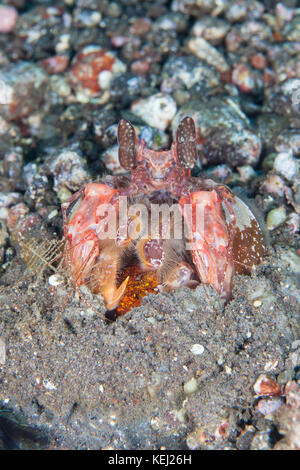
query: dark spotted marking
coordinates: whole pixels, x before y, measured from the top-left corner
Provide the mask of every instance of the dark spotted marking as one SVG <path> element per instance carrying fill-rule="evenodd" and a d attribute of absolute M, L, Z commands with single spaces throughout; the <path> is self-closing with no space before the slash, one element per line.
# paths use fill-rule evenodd
<path fill-rule="evenodd" d="M 195 164 L 197 159 L 196 138 L 196 134 L 194 120 L 190 117 L 185 117 L 180 123 L 178 127 L 176 135 L 177 153 L 180 164 L 185 168 L 189 169 L 193 168 Z"/>
<path fill-rule="evenodd" d="M 235 272 L 242 274 L 250 274 L 254 266 L 261 263 L 266 253 L 263 236 L 259 226 L 255 219 L 251 219 L 251 225 L 246 227 L 241 231 L 238 227 L 235 232 L 233 244 L 233 257 Z"/>
<path fill-rule="evenodd" d="M 232 228 L 228 215 L 228 214 L 223 206 L 228 227 L 234 230 L 233 249 L 232 253 L 235 272 L 242 274 L 250 274 L 254 266 L 260 264 L 266 254 L 266 248 L 263 233 L 256 219 L 249 208 L 241 199 L 236 196 L 234 201 L 232 201 L 232 207 L 236 216 L 236 225 Z"/>
<path fill-rule="evenodd" d="M 135 137 L 135 132 L 134 128 L 130 122 L 124 119 L 119 122 L 118 129 L 119 156 L 120 165 L 127 170 L 135 169 L 137 161 L 135 143 L 136 138 Z"/>

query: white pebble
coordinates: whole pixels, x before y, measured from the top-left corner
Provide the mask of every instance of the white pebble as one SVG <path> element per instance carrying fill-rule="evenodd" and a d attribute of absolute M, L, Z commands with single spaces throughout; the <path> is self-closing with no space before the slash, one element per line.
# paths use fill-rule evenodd
<path fill-rule="evenodd" d="M 13 88 L 5 83 L 4 81 L 0 80 L 0 105 L 7 105 L 11 103 L 13 98 Z"/>
<path fill-rule="evenodd" d="M 0 366 L 1 364 L 3 365 L 5 364 L 6 356 L 6 345 L 4 339 L 0 338 Z"/>
<path fill-rule="evenodd" d="M 295 158 L 293 157 L 291 153 L 285 152 L 281 152 L 283 153 L 279 153 L 275 159 L 273 167 L 274 170 L 289 181 L 292 182 L 296 176 L 299 165 Z"/>
<path fill-rule="evenodd" d="M 196 379 L 193 376 L 193 378 L 189 380 L 189 381 L 185 383 L 183 389 L 184 387 L 184 392 L 187 394 L 191 394 L 196 392 L 198 388 L 198 384 Z"/>
<path fill-rule="evenodd" d="M 158 93 L 156 94 L 144 99 L 142 99 L 132 104 L 131 111 L 139 117 L 143 119 L 147 124 L 151 126 L 164 131 L 168 126 L 175 115 L 177 110 L 176 102 L 174 100 L 170 95 L 162 93 Z"/>
<path fill-rule="evenodd" d="M 18 18 L 18 11 L 12 6 L 1 5 L 0 8 L 0 33 L 7 33 L 11 32 L 14 28 Z"/>
<path fill-rule="evenodd" d="M 51 382 L 48 380 L 43 380 L 43 387 L 48 390 L 56 390 L 56 386 Z"/>
<path fill-rule="evenodd" d="M 204 350 L 204 347 L 200 344 L 195 344 L 191 347 L 190 351 L 195 355 L 199 355 L 203 354 Z"/>
<path fill-rule="evenodd" d="M 0 219 L 4 220 L 8 220 L 9 215 L 9 211 L 8 209 L 4 207 L 0 207 Z"/>
<path fill-rule="evenodd" d="M 286 219 L 287 215 L 286 214 L 286 210 L 284 206 L 279 207 L 272 210 L 268 213 L 266 221 L 267 227 L 269 230 L 273 230 L 283 223 Z"/>
<path fill-rule="evenodd" d="M 247 182 L 255 178 L 255 174 L 256 176 L 254 169 L 249 165 L 243 165 L 245 166 L 237 167 L 237 169 L 241 179 L 243 182 Z"/>
<path fill-rule="evenodd" d="M 58 274 L 53 274 L 55 275 L 51 275 L 48 280 L 49 284 L 55 287 L 61 285 L 64 281 L 64 277 Z"/>
<path fill-rule="evenodd" d="M 102 155 L 102 159 L 106 167 L 109 171 L 113 172 L 114 175 L 118 175 L 126 173 L 127 170 L 123 169 L 120 164 L 118 154 L 119 149 L 118 145 L 116 145 L 109 148 L 105 151 L 104 151 Z"/>
<path fill-rule="evenodd" d="M 269 361 L 265 364 L 264 369 L 265 371 L 269 372 L 274 370 L 278 365 L 278 360 L 274 360 L 276 361 Z"/>
<path fill-rule="evenodd" d="M 55 47 L 56 53 L 59 54 L 69 49 L 70 45 L 71 38 L 70 34 L 66 33 L 67 34 L 62 34 L 59 38 L 59 40 Z"/>
<path fill-rule="evenodd" d="M 256 407 L 259 412 L 265 416 L 271 415 L 271 414 L 275 412 L 282 406 L 283 402 L 280 398 L 273 398 L 275 397 L 270 398 L 260 399 Z"/>
<path fill-rule="evenodd" d="M 107 54 L 108 56 L 112 56 L 114 58 L 114 62 L 112 66 L 112 71 L 113 75 L 124 73 L 126 72 L 127 68 L 126 64 L 124 63 L 120 60 L 113 54 L 109 52 Z"/>
<path fill-rule="evenodd" d="M 58 211 L 59 210 L 55 209 L 53 210 L 49 213 L 48 218 L 50 220 L 57 216 L 58 215 Z"/>
<path fill-rule="evenodd" d="M 197 57 L 205 61 L 210 65 L 214 66 L 218 70 L 221 72 L 225 72 L 229 70 L 229 67 L 221 53 L 207 41 L 200 37 L 190 39 L 187 43 L 187 47 L 191 53 L 192 53 Z"/>
<path fill-rule="evenodd" d="M 113 73 L 112 72 L 107 70 L 103 70 L 98 76 L 98 83 L 101 89 L 104 90 L 108 89 L 110 85 L 111 81 L 113 77 Z"/>

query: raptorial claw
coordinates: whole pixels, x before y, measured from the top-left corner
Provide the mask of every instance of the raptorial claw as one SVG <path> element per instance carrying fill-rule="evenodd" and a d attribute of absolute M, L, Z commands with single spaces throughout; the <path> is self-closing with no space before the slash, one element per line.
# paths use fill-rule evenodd
<path fill-rule="evenodd" d="M 109 285 L 105 286 L 102 292 L 102 295 L 104 299 L 106 306 L 107 310 L 112 310 L 114 309 L 119 305 L 120 301 L 124 294 L 129 280 L 129 276 L 127 276 L 127 277 L 117 289 L 114 284 Z"/>
<path fill-rule="evenodd" d="M 82 236 L 78 236 L 73 243 L 73 247 L 69 241 L 66 245 L 65 256 L 66 262 L 71 272 L 72 278 L 77 286 L 79 286 L 86 282 L 86 278 L 88 277 L 96 258 L 99 254 L 99 241 L 95 233 L 91 230 L 87 230 Z"/>
<path fill-rule="evenodd" d="M 192 258 L 201 281 L 206 284 L 211 284 L 227 301 L 231 294 L 231 282 L 233 274 L 232 243 L 230 239 L 226 223 L 223 216 L 221 203 L 221 199 L 216 191 L 211 191 L 200 191 L 192 193 L 188 198 L 182 197 L 179 201 L 187 227 L 189 233 L 190 247 Z M 184 206 L 187 202 L 191 206 L 192 212 L 189 216 L 184 210 Z"/>
<path fill-rule="evenodd" d="M 89 281 L 89 286 L 94 293 L 100 293 L 103 297 L 107 309 L 113 309 L 117 307 L 125 291 L 129 278 L 128 276 L 118 288 L 116 285 L 117 275 L 123 248 L 118 247 L 114 241 L 109 241 L 103 248 L 97 260 L 92 269 Z"/>

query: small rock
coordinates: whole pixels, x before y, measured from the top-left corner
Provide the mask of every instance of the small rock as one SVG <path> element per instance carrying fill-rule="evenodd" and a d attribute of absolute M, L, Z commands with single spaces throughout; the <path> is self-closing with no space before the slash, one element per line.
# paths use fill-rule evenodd
<path fill-rule="evenodd" d="M 61 54 L 65 53 L 69 50 L 71 46 L 70 41 L 71 41 L 71 37 L 69 33 L 63 33 L 65 34 L 61 34 L 57 39 L 57 42 L 55 46 L 55 50 L 57 54 Z"/>
<path fill-rule="evenodd" d="M 184 392 L 187 394 L 192 394 L 196 392 L 198 388 L 198 384 L 197 380 L 193 377 L 193 378 L 189 380 L 189 381 L 185 383 L 183 389 L 184 387 Z"/>
<path fill-rule="evenodd" d="M 298 340 L 293 341 L 291 345 L 291 349 L 295 350 L 299 348 L 300 348 L 300 339 Z"/>
<path fill-rule="evenodd" d="M 292 106 L 295 107 L 295 111 L 299 110 L 300 98 L 300 79 L 298 78 L 291 78 L 289 79 L 284 81 L 281 86 L 281 90 L 284 95 L 285 96 L 291 99 L 292 103 Z"/>
<path fill-rule="evenodd" d="M 66 148 L 59 153 L 48 165 L 50 172 L 54 177 L 54 190 L 59 193 L 61 189 L 67 188 L 72 191 L 77 191 L 90 180 L 90 176 L 86 168 L 85 160 L 74 150 Z"/>
<path fill-rule="evenodd" d="M 257 407 L 256 407 L 259 412 L 265 416 L 269 415 L 276 412 L 281 406 L 282 406 L 283 402 L 281 398 L 266 398 L 258 401 Z"/>
<path fill-rule="evenodd" d="M 251 92 L 254 88 L 255 84 L 255 81 L 252 73 L 250 69 L 246 65 L 242 64 L 237 64 L 237 65 L 233 67 L 232 76 L 232 82 L 239 87 L 239 88 L 242 92 L 247 93 Z"/>
<path fill-rule="evenodd" d="M 143 119 L 147 124 L 151 126 L 161 130 L 165 130 L 168 126 L 172 120 L 176 113 L 177 108 L 176 103 L 173 98 L 169 95 L 161 93 L 156 93 L 158 94 L 153 95 L 148 98 L 142 99 L 132 104 L 131 111 L 139 117 Z"/>
<path fill-rule="evenodd" d="M 6 360 L 6 344 L 4 339 L 0 337 L 0 365 L 4 365 Z"/>
<path fill-rule="evenodd" d="M 5 220 L 4 220 L 0 218 L 0 265 L 1 265 L 4 259 L 5 250 L 9 237 Z M 0 212 L 0 217 L 1 215 L 1 210 Z"/>
<path fill-rule="evenodd" d="M 237 167 L 237 170 L 240 176 L 241 181 L 246 182 L 248 182 L 255 178 L 256 174 L 253 168 L 249 165 L 243 165 L 245 166 Z"/>
<path fill-rule="evenodd" d="M 9 210 L 8 209 L 4 207 L 0 207 L 0 220 L 7 221 L 8 219 L 9 214 Z"/>
<path fill-rule="evenodd" d="M 253 439 L 251 443 L 250 450 L 271 450 L 272 446 L 270 440 L 270 431 L 268 430 L 264 431 L 256 432 Z"/>
<path fill-rule="evenodd" d="M 216 18 L 208 16 L 206 16 L 196 21 L 192 29 L 192 35 L 196 37 L 202 37 L 212 45 L 216 45 L 220 44 L 226 35 L 230 27 L 228 23 L 220 18 Z"/>
<path fill-rule="evenodd" d="M 146 79 L 140 76 L 137 76 L 132 73 L 127 72 L 115 76 L 110 83 L 110 95 L 112 100 L 117 107 L 121 107 L 125 108 L 129 106 L 134 101 L 141 97 L 143 90 L 147 87 L 147 83 Z"/>
<path fill-rule="evenodd" d="M 196 428 L 196 430 L 188 434 L 187 439 L 186 438 L 187 445 L 190 450 L 196 450 L 200 448 L 204 445 L 207 440 L 208 437 L 206 432 L 201 428 Z"/>
<path fill-rule="evenodd" d="M 258 396 L 267 396 L 269 397 L 274 396 L 278 396 L 282 394 L 282 392 L 280 384 L 270 377 L 264 374 L 261 374 L 258 378 L 253 386 L 253 388 L 255 392 Z"/>
<path fill-rule="evenodd" d="M 171 93 L 178 89 L 187 88 L 189 91 L 193 86 L 197 86 L 198 93 L 203 93 L 221 85 L 220 77 L 215 68 L 209 65 L 202 60 L 198 60 L 194 55 L 187 55 L 189 56 L 173 57 L 166 62 L 163 68 L 163 74 L 162 72 L 163 81 L 160 89 L 163 91 L 163 86 L 167 80 L 170 90 L 166 93 Z"/>
<path fill-rule="evenodd" d="M 204 39 L 200 37 L 190 39 L 187 43 L 187 47 L 189 51 L 196 55 L 200 59 L 204 60 L 206 62 L 210 65 L 215 67 L 219 72 L 226 72 L 230 69 L 225 59 L 221 53 Z"/>
<path fill-rule="evenodd" d="M 49 219 L 47 220 L 51 220 L 53 219 L 58 215 L 58 211 L 59 210 L 55 209 L 53 210 L 49 213 L 47 218 Z"/>
<path fill-rule="evenodd" d="M 122 6 L 120 5 L 116 2 L 111 2 L 110 0 L 107 5 L 105 11 L 106 15 L 113 18 L 118 18 L 122 13 Z"/>
<path fill-rule="evenodd" d="M 282 152 L 286 152 L 291 153 L 295 156 L 300 155 L 300 131 L 297 129 L 288 129 L 276 134 L 278 135 L 275 145 L 275 148 L 277 152 L 281 153 Z M 300 84 L 299 86 L 299 91 L 300 89 Z M 283 119 L 285 119 L 284 116 Z"/>
<path fill-rule="evenodd" d="M 0 208 L 4 207 L 7 208 L 11 206 L 15 205 L 19 202 L 20 202 L 22 198 L 20 193 L 15 192 L 11 192 L 3 193 L 5 192 L 0 192 Z"/>
<path fill-rule="evenodd" d="M 188 25 L 187 17 L 177 12 L 170 12 L 166 14 L 158 17 L 153 26 L 153 30 L 157 33 L 159 33 L 159 30 L 170 31 L 175 31 L 179 33 L 181 33 L 185 31 Z"/>
<path fill-rule="evenodd" d="M 227 10 L 225 15 L 228 20 L 233 23 L 234 22 L 242 21 L 245 19 L 247 12 L 247 7 L 245 3 L 246 2 L 233 2 L 229 7 Z"/>
<path fill-rule="evenodd" d="M 48 58 L 41 61 L 40 64 L 48 74 L 58 74 L 63 72 L 67 68 L 69 61 L 69 57 L 65 55 L 55 55 L 57 56 L 48 57 Z"/>
<path fill-rule="evenodd" d="M 12 207 L 9 211 L 8 223 L 8 227 L 11 232 L 13 231 L 21 219 L 22 220 L 29 212 L 29 208 L 22 202 L 20 202 Z"/>
<path fill-rule="evenodd" d="M 246 425 L 243 429 L 243 430 L 239 435 L 237 438 L 236 443 L 236 448 L 239 450 L 249 450 L 254 435 L 256 430 L 254 426 L 252 425 Z"/>
<path fill-rule="evenodd" d="M 293 8 L 288 8 L 288 7 L 284 5 L 285 4 L 281 2 L 276 4 L 276 8 L 275 8 L 277 20 L 281 22 L 287 22 L 291 21 L 294 16 L 295 12 L 295 9 Z"/>
<path fill-rule="evenodd" d="M 44 379 L 42 383 L 43 387 L 47 390 L 51 390 L 52 391 L 56 390 L 57 387 L 50 381 L 46 379 Z"/>
<path fill-rule="evenodd" d="M 298 14 L 299 15 L 295 15 L 293 19 L 286 24 L 284 30 L 284 34 L 287 40 L 293 42 L 299 42 L 300 40 L 300 15 Z"/>
<path fill-rule="evenodd" d="M 286 210 L 284 206 L 281 206 L 274 209 L 273 209 L 268 213 L 266 221 L 267 227 L 270 231 L 273 230 L 283 223 L 286 219 L 287 215 L 286 214 Z"/>
<path fill-rule="evenodd" d="M 14 120 L 21 119 L 29 115 L 34 111 L 39 110 L 45 98 L 45 92 L 47 84 L 47 74 L 43 69 L 34 63 L 24 62 L 19 62 L 0 71 L 0 114 L 5 118 L 9 120 Z"/>
<path fill-rule="evenodd" d="M 116 145 L 114 146 L 109 148 L 105 151 L 104 151 L 102 155 L 102 159 L 107 169 L 113 173 L 114 175 L 118 175 L 126 173 L 127 171 L 122 168 L 120 164 L 118 154 L 119 147 L 120 146 Z"/>
<path fill-rule="evenodd" d="M 225 181 L 232 176 L 232 172 L 231 168 L 227 165 L 223 164 L 224 165 L 218 165 L 212 168 L 210 168 L 207 170 L 207 174 L 213 178 L 221 181 Z"/>
<path fill-rule="evenodd" d="M 152 22 L 150 19 L 146 18 L 137 18 L 134 22 L 132 26 L 130 28 L 130 33 L 140 36 L 141 34 L 141 36 L 147 33 L 151 30 L 152 26 Z"/>
<path fill-rule="evenodd" d="M 261 138 L 265 149 L 270 152 L 274 151 L 274 145 L 276 147 L 277 143 L 287 126 L 287 121 L 285 117 L 278 115 L 273 112 L 269 112 L 267 113 L 263 113 L 259 115 L 256 121 L 256 125 Z M 278 152 L 282 150 L 276 149 Z"/>
<path fill-rule="evenodd" d="M 57 193 L 60 203 L 64 203 L 65 202 L 72 196 L 72 192 L 66 188 L 64 187 L 57 192 Z"/>
<path fill-rule="evenodd" d="M 50 285 L 56 287 L 64 283 L 64 277 L 58 274 L 54 274 L 49 277 L 48 281 Z"/>
<path fill-rule="evenodd" d="M 172 126 L 174 136 L 179 123 L 185 116 L 190 116 L 195 120 L 197 139 L 197 144 L 200 161 L 203 165 L 227 164 L 231 167 L 242 166 L 247 165 L 254 166 L 258 161 L 261 149 L 261 140 L 252 129 L 248 120 L 240 108 L 236 101 L 229 97 L 217 97 L 213 96 L 209 100 L 201 99 L 194 100 L 183 106 L 173 119 Z"/>
<path fill-rule="evenodd" d="M 281 197 L 283 197 L 285 192 L 285 189 L 286 185 L 283 179 L 277 175 L 272 174 L 271 173 L 265 181 L 264 180 L 263 186 L 266 192 L 277 195 Z"/>
<path fill-rule="evenodd" d="M 240 47 L 243 41 L 242 37 L 241 36 L 238 32 L 234 30 L 230 30 L 227 35 L 225 41 L 227 50 L 230 52 L 236 52 Z"/>
<path fill-rule="evenodd" d="M 181 410 L 176 411 L 176 417 L 180 423 L 181 423 L 185 424 L 187 420 L 187 411 L 183 408 L 179 409 Z"/>
<path fill-rule="evenodd" d="M 11 32 L 14 28 L 18 18 L 18 13 L 16 9 L 12 6 L 7 6 L 1 5 L 0 8 L 0 33 L 7 33 Z"/>
<path fill-rule="evenodd" d="M 214 17 L 220 15 L 226 11 L 227 7 L 227 0 L 172 0 L 172 11 L 178 11 L 198 17 L 202 16 L 204 14 L 210 14 Z"/>
<path fill-rule="evenodd" d="M 90 28 L 94 26 L 98 25 L 102 17 L 102 15 L 100 11 L 89 10 L 87 9 L 76 8 L 73 12 L 73 24 L 78 28 Z"/>
<path fill-rule="evenodd" d="M 299 170 L 299 161 L 298 163 L 294 157 L 293 157 L 291 153 L 283 152 L 279 153 L 275 159 L 273 169 L 278 173 L 285 178 L 290 182 L 291 182 L 295 179 L 296 175 Z"/>
<path fill-rule="evenodd" d="M 195 344 L 191 347 L 190 352 L 191 350 L 192 354 L 197 355 L 202 355 L 205 349 L 204 348 L 201 344 Z"/>
<path fill-rule="evenodd" d="M 288 265 L 290 271 L 296 275 L 294 276 L 299 276 L 300 274 L 300 252 L 298 255 L 297 253 L 294 249 L 289 247 L 285 247 L 284 249 L 280 250 L 280 257 L 282 265 L 283 263 Z"/>
<path fill-rule="evenodd" d="M 24 203 L 20 203 L 10 209 L 9 213 L 8 224 L 9 231 L 13 234 L 13 238 L 17 237 L 25 238 L 32 235 L 32 231 L 33 231 L 37 228 L 41 228 L 42 220 L 38 213 L 30 213 L 28 208 Z"/>
<path fill-rule="evenodd" d="M 252 55 L 250 59 L 251 61 L 252 66 L 258 69 L 264 70 L 266 68 L 267 64 L 265 56 L 261 53 L 257 53 L 257 54 Z"/>
<path fill-rule="evenodd" d="M 287 218 L 286 223 L 289 233 L 291 233 L 293 235 L 300 231 L 300 215 L 295 212 L 292 212 Z"/>
<path fill-rule="evenodd" d="M 52 75 L 49 80 L 51 91 L 55 93 L 59 96 L 63 98 L 70 96 L 72 91 L 70 86 L 65 76 Z"/>
<path fill-rule="evenodd" d="M 126 65 L 122 62 L 111 52 L 96 46 L 87 46 L 80 52 L 73 59 L 69 73 L 70 82 L 76 92 L 76 96 L 79 101 L 84 102 L 84 100 L 89 101 L 91 98 L 100 96 L 104 89 L 108 87 L 110 82 L 115 74 L 126 72 Z M 109 73 L 109 81 L 107 74 L 100 76 L 104 71 Z M 100 87 L 104 84 L 105 88 Z"/>

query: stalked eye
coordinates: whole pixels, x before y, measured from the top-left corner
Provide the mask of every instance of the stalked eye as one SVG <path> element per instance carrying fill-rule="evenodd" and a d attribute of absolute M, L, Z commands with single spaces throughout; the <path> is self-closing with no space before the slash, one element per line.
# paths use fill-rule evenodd
<path fill-rule="evenodd" d="M 135 143 L 136 139 L 135 132 L 134 128 L 130 122 L 124 119 L 119 121 L 118 130 L 119 155 L 120 164 L 124 169 L 129 170 L 136 168 L 136 154 Z"/>
<path fill-rule="evenodd" d="M 185 117 L 180 123 L 178 127 L 176 135 L 177 153 L 178 159 L 180 164 L 185 168 L 193 168 L 195 164 L 197 159 L 196 138 L 196 134 L 194 120 L 190 117 Z"/>

